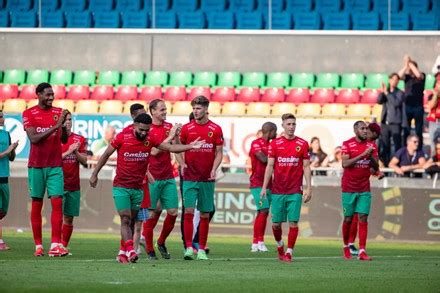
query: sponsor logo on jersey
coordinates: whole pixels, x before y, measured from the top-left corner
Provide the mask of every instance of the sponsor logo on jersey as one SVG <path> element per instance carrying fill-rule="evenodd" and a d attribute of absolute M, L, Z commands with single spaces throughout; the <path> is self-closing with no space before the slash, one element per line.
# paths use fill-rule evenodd
<path fill-rule="evenodd" d="M 45 132 L 51 128 L 52 127 L 37 127 L 36 130 L 37 133 L 41 133 Z"/>
<path fill-rule="evenodd" d="M 149 152 L 144 152 L 140 151 L 138 152 L 133 153 L 131 152 L 124 152 L 123 157 L 124 155 L 124 161 L 143 161 L 147 160 L 148 156 L 149 156 Z"/>

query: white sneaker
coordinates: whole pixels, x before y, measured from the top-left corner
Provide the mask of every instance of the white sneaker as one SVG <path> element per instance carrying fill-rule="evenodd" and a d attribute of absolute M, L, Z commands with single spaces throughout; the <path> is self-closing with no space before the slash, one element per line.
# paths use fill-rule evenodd
<path fill-rule="evenodd" d="M 259 251 L 258 248 L 258 244 L 254 244 L 254 242 L 251 247 L 251 252 L 258 252 Z"/>
<path fill-rule="evenodd" d="M 258 245 L 258 251 L 263 252 L 267 252 L 269 251 L 267 247 L 265 246 L 264 242 L 259 242 Z"/>
<path fill-rule="evenodd" d="M 138 246 L 137 251 L 136 249 L 136 254 L 139 255 L 142 253 L 142 249 L 141 246 Z"/>

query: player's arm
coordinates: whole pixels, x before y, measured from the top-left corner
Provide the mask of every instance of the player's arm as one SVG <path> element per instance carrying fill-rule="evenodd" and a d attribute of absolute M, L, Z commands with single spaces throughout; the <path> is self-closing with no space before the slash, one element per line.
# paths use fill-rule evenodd
<path fill-rule="evenodd" d="M 73 153 L 78 149 L 80 145 L 79 142 L 74 142 L 76 143 L 71 144 L 68 149 L 64 152 L 62 154 L 62 159 L 63 159 Z"/>
<path fill-rule="evenodd" d="M 215 151 L 215 156 L 212 169 L 210 174 L 210 178 L 211 180 L 215 180 L 216 176 L 216 172 L 222 161 L 223 157 L 223 146 L 221 145 L 217 145 Z"/>
<path fill-rule="evenodd" d="M 348 154 L 343 154 L 342 157 L 342 167 L 345 168 L 353 166 L 357 163 L 356 162 L 360 160 L 366 156 L 370 156 L 374 149 L 371 147 L 369 148 L 361 154 L 353 158 L 350 158 Z"/>
<path fill-rule="evenodd" d="M 0 152 L 0 158 L 2 158 L 8 156 L 9 160 L 12 161 L 15 159 L 15 150 L 18 145 L 18 140 L 16 143 L 10 144 L 6 150 L 2 152 Z"/>
<path fill-rule="evenodd" d="M 157 147 L 158 149 L 175 153 L 179 153 L 194 149 L 199 149 L 205 142 L 205 140 L 198 140 L 201 138 L 197 138 L 195 141 L 191 142 L 188 144 L 179 144 L 175 145 L 168 143 L 163 142 L 158 146 Z"/>
<path fill-rule="evenodd" d="M 370 167 L 374 169 L 375 171 L 379 170 L 379 165 L 378 158 L 374 157 L 376 156 L 371 155 L 370 158 Z"/>
<path fill-rule="evenodd" d="M 95 187 L 96 187 L 98 180 L 98 175 L 103 166 L 104 166 L 110 157 L 114 152 L 116 149 L 110 144 L 109 144 L 103 154 L 99 159 L 95 168 L 93 171 L 91 176 L 89 180 L 90 185 L 94 188 Z"/>
<path fill-rule="evenodd" d="M 255 155 L 257 159 L 261 162 L 265 164 L 268 162 L 268 158 L 267 155 L 266 155 L 261 151 L 257 152 L 256 151 Z"/>
<path fill-rule="evenodd" d="M 48 129 L 47 131 L 39 133 L 37 133 L 35 127 L 29 127 L 25 129 L 25 130 L 30 141 L 35 144 L 45 139 L 51 135 L 55 132 L 59 130 L 59 129 L 64 123 L 64 121 L 66 116 L 69 112 L 67 110 L 63 110 L 61 116 L 58 120 L 56 124 Z M 65 141 L 62 140 L 63 144 L 67 142 L 67 140 Z M 67 133 L 66 131 L 66 135 L 67 137 Z"/>
<path fill-rule="evenodd" d="M 311 180 L 312 176 L 311 169 L 311 164 L 309 159 L 303 161 L 303 165 L 304 175 L 306 183 L 306 186 L 303 193 L 304 197 L 304 203 L 306 203 L 310 201 L 312 197 L 312 185 Z"/>
<path fill-rule="evenodd" d="M 79 151 L 80 150 L 75 150 L 74 153 L 76 157 L 80 164 L 86 167 L 87 167 L 87 154 Z"/>
<path fill-rule="evenodd" d="M 265 171 L 263 185 L 260 194 L 260 199 L 265 198 L 267 194 L 267 187 L 272 177 L 274 168 L 275 158 L 268 158 L 267 165 Z"/>

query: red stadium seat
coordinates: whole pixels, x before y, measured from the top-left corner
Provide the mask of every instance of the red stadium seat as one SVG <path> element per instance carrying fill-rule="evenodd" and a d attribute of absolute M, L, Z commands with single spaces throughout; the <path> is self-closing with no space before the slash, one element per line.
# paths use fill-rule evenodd
<path fill-rule="evenodd" d="M 217 101 L 221 103 L 230 102 L 234 101 L 235 99 L 236 94 L 235 92 L 235 88 L 221 87 L 216 89 L 212 97 L 212 101 Z"/>
<path fill-rule="evenodd" d="M 12 84 L 7 84 L 1 85 L 0 83 L 0 100 L 4 100 L 16 98 L 18 97 L 18 85 Z"/>
<path fill-rule="evenodd" d="M 138 99 L 137 98 L 138 96 L 138 91 L 136 86 L 119 86 L 115 95 L 115 100 L 125 101 Z"/>
<path fill-rule="evenodd" d="M 37 99 L 37 96 L 35 91 L 36 87 L 35 85 L 23 85 L 21 91 L 19 95 L 19 98 L 24 99 L 27 101 L 30 100 Z"/>
<path fill-rule="evenodd" d="M 429 96 L 433 94 L 433 91 L 431 90 L 424 90 L 424 104 L 425 106 L 428 100 Z"/>
<path fill-rule="evenodd" d="M 54 95 L 55 99 L 65 99 L 66 97 L 66 87 L 63 85 L 52 85 L 52 88 L 54 92 Z"/>
<path fill-rule="evenodd" d="M 243 89 L 242 87 L 237 97 L 237 101 L 247 103 L 255 102 L 259 102 L 261 97 L 260 93 L 260 89 L 258 88 L 244 87 Z"/>
<path fill-rule="evenodd" d="M 308 103 L 310 100 L 310 92 L 308 88 L 295 88 L 291 89 L 286 97 L 286 102 L 288 102 L 293 103 L 297 105 L 303 103 Z"/>
<path fill-rule="evenodd" d="M 102 101 L 105 100 L 112 100 L 114 96 L 114 91 L 113 86 L 109 85 L 99 85 L 101 86 L 96 86 L 93 91 L 91 97 L 92 100 Z"/>
<path fill-rule="evenodd" d="M 332 89 L 322 88 L 324 89 L 316 89 L 313 94 L 311 98 L 311 102 L 314 103 L 318 103 L 322 105 L 325 104 L 329 103 L 333 103 L 335 101 L 335 97 L 334 90 Z"/>
<path fill-rule="evenodd" d="M 211 99 L 211 91 L 209 87 L 192 87 L 187 97 L 187 100 L 191 101 L 193 99 L 198 96 L 204 96 L 209 99 Z"/>
<path fill-rule="evenodd" d="M 165 100 L 168 101 L 172 102 L 177 101 L 183 101 L 185 100 L 187 95 L 185 87 L 168 87 L 165 92 L 164 97 Z"/>
<path fill-rule="evenodd" d="M 160 86 L 147 86 L 142 88 L 139 95 L 139 99 L 144 101 L 148 101 L 148 102 L 155 99 L 161 99 L 162 97 L 162 90 Z"/>
<path fill-rule="evenodd" d="M 370 104 L 376 104 L 377 102 L 378 96 L 380 93 L 380 91 L 376 89 L 366 89 L 363 94 L 361 98 L 361 103 Z"/>
<path fill-rule="evenodd" d="M 73 100 L 76 101 L 82 100 L 89 99 L 90 95 L 90 93 L 89 86 L 81 85 L 74 85 L 70 87 L 67 95 L 67 99 Z"/>
<path fill-rule="evenodd" d="M 284 102 L 285 98 L 285 92 L 283 88 L 267 88 L 264 92 L 261 98 L 262 103 L 263 102 L 267 102 L 272 104 L 277 103 Z"/>
<path fill-rule="evenodd" d="M 359 90 L 357 89 L 341 89 L 339 92 L 338 96 L 336 98 L 336 103 L 348 104 L 352 104 L 357 103 L 360 101 L 360 97 Z"/>

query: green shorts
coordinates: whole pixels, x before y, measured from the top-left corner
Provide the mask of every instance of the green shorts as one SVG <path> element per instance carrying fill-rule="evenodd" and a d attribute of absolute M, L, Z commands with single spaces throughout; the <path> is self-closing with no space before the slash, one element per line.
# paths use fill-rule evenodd
<path fill-rule="evenodd" d="M 65 189 L 63 199 L 63 214 L 67 216 L 75 217 L 79 216 L 80 210 L 80 190 L 74 191 L 66 191 Z"/>
<path fill-rule="evenodd" d="M 342 202 L 343 212 L 344 216 L 349 217 L 354 215 L 354 213 L 363 214 L 369 215 L 371 204 L 371 192 L 352 193 L 348 192 L 342 192 Z"/>
<path fill-rule="evenodd" d="M 178 196 L 176 182 L 174 178 L 173 179 L 161 180 L 157 180 L 153 183 L 149 183 L 149 187 L 151 204 L 150 209 L 155 210 L 157 207 L 157 202 L 160 200 L 161 208 L 166 210 L 169 209 L 178 209 Z"/>
<path fill-rule="evenodd" d="M 254 199 L 256 207 L 256 210 L 259 211 L 263 209 L 269 209 L 271 202 L 271 193 L 269 189 L 267 189 L 266 195 L 267 195 L 265 200 L 261 201 L 260 200 L 260 196 L 261 188 L 251 188 L 250 191 Z"/>
<path fill-rule="evenodd" d="M 302 194 L 295 193 L 297 194 L 272 194 L 271 199 L 271 204 L 272 222 L 277 223 L 286 222 L 286 220 L 289 222 L 298 222 L 300 218 L 301 209 L 302 203 Z"/>
<path fill-rule="evenodd" d="M 31 197 L 36 198 L 43 198 L 47 188 L 48 198 L 53 197 L 63 196 L 64 190 L 64 180 L 63 171 L 61 167 L 48 167 L 46 168 L 28 168 L 28 173 L 29 193 Z"/>
<path fill-rule="evenodd" d="M 128 210 L 135 210 L 135 211 L 139 210 L 144 194 L 142 189 L 138 189 L 118 187 L 114 186 L 112 190 L 115 206 L 117 211 Z"/>
<path fill-rule="evenodd" d="M 183 204 L 185 208 L 195 208 L 197 203 L 197 209 L 201 212 L 212 212 L 214 209 L 214 196 L 215 182 L 203 182 L 187 181 L 183 181 Z"/>
<path fill-rule="evenodd" d="M 9 200 L 10 196 L 9 185 L 8 183 L 1 183 L 0 186 L 0 210 L 5 214 L 7 214 L 9 205 Z"/>

